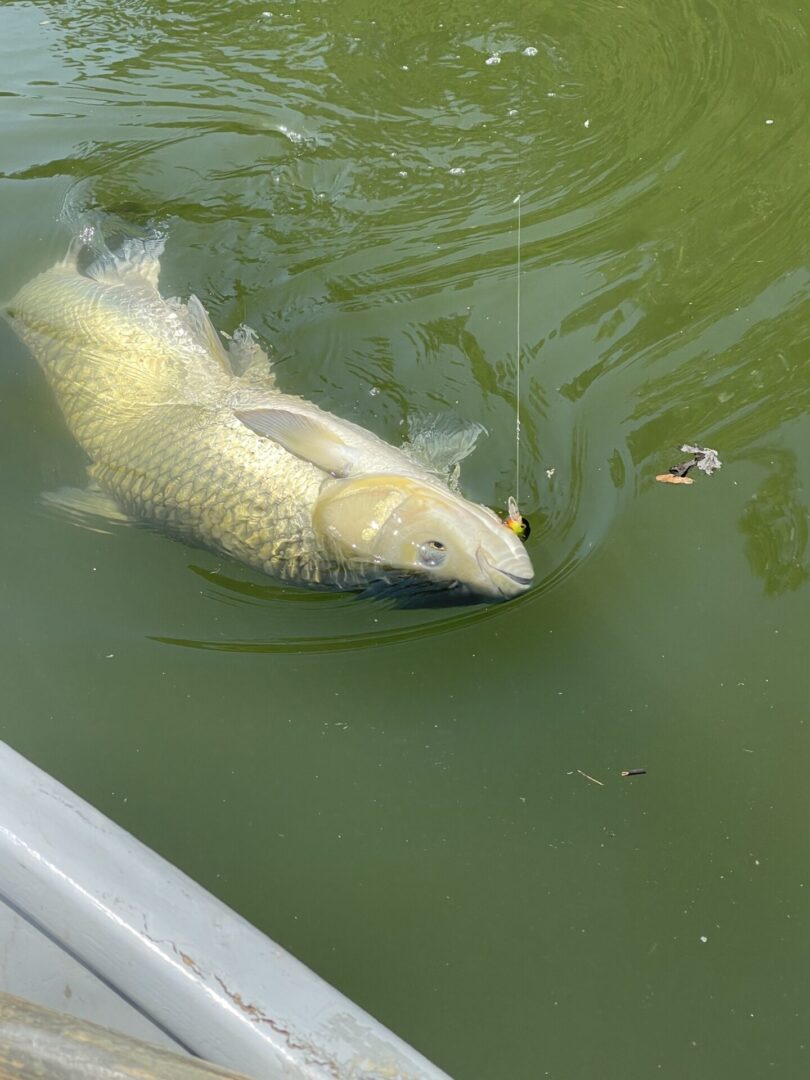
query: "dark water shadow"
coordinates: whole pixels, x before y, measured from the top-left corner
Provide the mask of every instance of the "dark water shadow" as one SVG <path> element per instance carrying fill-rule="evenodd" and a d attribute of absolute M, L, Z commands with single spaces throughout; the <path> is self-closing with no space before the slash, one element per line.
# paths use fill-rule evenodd
<path fill-rule="evenodd" d="M 745 538 L 745 554 L 755 576 L 762 580 L 765 594 L 775 596 L 798 589 L 810 579 L 810 566 L 806 557 L 809 534 L 808 519 L 810 512 L 806 503 L 800 496 L 802 486 L 797 475 L 796 454 L 789 450 L 763 448 L 746 455 L 748 459 L 770 469 L 768 475 L 747 503 L 739 522 L 739 528 Z"/>
<path fill-rule="evenodd" d="M 160 634 L 149 635 L 149 640 L 178 647 L 230 653 L 332 653 L 388 647 L 427 637 L 438 637 L 467 630 L 493 620 L 509 619 L 559 585 L 578 567 L 585 553 L 577 547 L 561 565 L 557 566 L 524 595 L 501 604 L 473 604 L 461 607 L 429 607 L 421 609 L 401 609 L 393 601 L 369 599 L 357 594 L 310 590 L 231 577 L 218 571 L 191 565 L 191 571 L 208 583 L 207 596 L 226 604 L 246 604 L 256 609 L 259 616 L 287 622 L 295 620 L 296 628 L 307 631 L 312 625 L 312 632 L 287 633 L 253 639 L 224 637 L 220 640 Z M 334 631 L 324 633 L 325 626 L 334 626 Z M 371 620 L 376 628 L 367 629 Z"/>

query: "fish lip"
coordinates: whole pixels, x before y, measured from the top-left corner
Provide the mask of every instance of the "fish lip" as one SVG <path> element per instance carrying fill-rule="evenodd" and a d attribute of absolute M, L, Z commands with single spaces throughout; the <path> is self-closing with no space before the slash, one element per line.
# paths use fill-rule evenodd
<path fill-rule="evenodd" d="M 530 587 L 534 577 L 533 573 L 528 577 L 520 575 L 495 565 L 487 555 L 482 546 L 476 551 L 476 558 L 482 571 L 488 575 L 500 595 L 506 597 L 513 597 L 526 590 Z M 520 588 L 516 589 L 508 587 L 504 588 L 495 575 L 505 578 Z"/>
<path fill-rule="evenodd" d="M 494 569 L 499 573 L 507 577 L 514 582 L 526 588 L 530 586 L 533 580 L 533 575 L 529 577 L 524 577 L 496 567 Z"/>

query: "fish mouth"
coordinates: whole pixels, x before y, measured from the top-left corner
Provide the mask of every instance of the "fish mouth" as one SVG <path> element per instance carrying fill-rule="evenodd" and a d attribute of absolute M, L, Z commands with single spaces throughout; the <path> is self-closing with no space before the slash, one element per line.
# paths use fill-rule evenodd
<path fill-rule="evenodd" d="M 517 596 L 529 588 L 533 580 L 534 575 L 528 557 L 521 552 L 522 558 L 513 557 L 506 566 L 494 563 L 480 546 L 475 554 L 480 568 L 490 581 L 501 597 L 506 598 Z M 529 574 L 525 573 L 528 566 Z"/>

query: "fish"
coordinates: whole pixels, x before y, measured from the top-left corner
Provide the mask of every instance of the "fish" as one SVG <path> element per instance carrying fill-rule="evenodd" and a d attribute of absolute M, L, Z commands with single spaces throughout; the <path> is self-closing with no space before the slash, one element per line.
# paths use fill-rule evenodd
<path fill-rule="evenodd" d="M 242 325 L 225 344 L 199 299 L 163 297 L 158 286 L 165 236 L 129 237 L 114 252 L 88 228 L 70 246 L 65 257 L 22 287 L 3 313 L 46 375 L 71 433 L 86 454 L 93 497 L 110 500 L 111 512 L 154 526 L 179 539 L 223 553 L 284 583 L 346 589 L 433 602 L 503 601 L 528 590 L 535 574 L 524 545 L 491 509 L 463 498 L 458 486 L 459 462 L 470 452 L 483 428 L 436 421 L 410 431 L 410 441 L 397 448 L 363 427 L 280 389 L 269 357 L 251 328 Z"/>

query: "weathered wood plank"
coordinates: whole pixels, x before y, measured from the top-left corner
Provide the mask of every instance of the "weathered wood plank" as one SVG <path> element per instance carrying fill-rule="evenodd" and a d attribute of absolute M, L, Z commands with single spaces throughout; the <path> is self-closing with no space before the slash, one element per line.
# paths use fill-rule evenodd
<path fill-rule="evenodd" d="M 184 1057 L 164 1049 L 0 992 L 0 1080 L 246 1080 L 244 1076 L 191 1057 Z"/>

